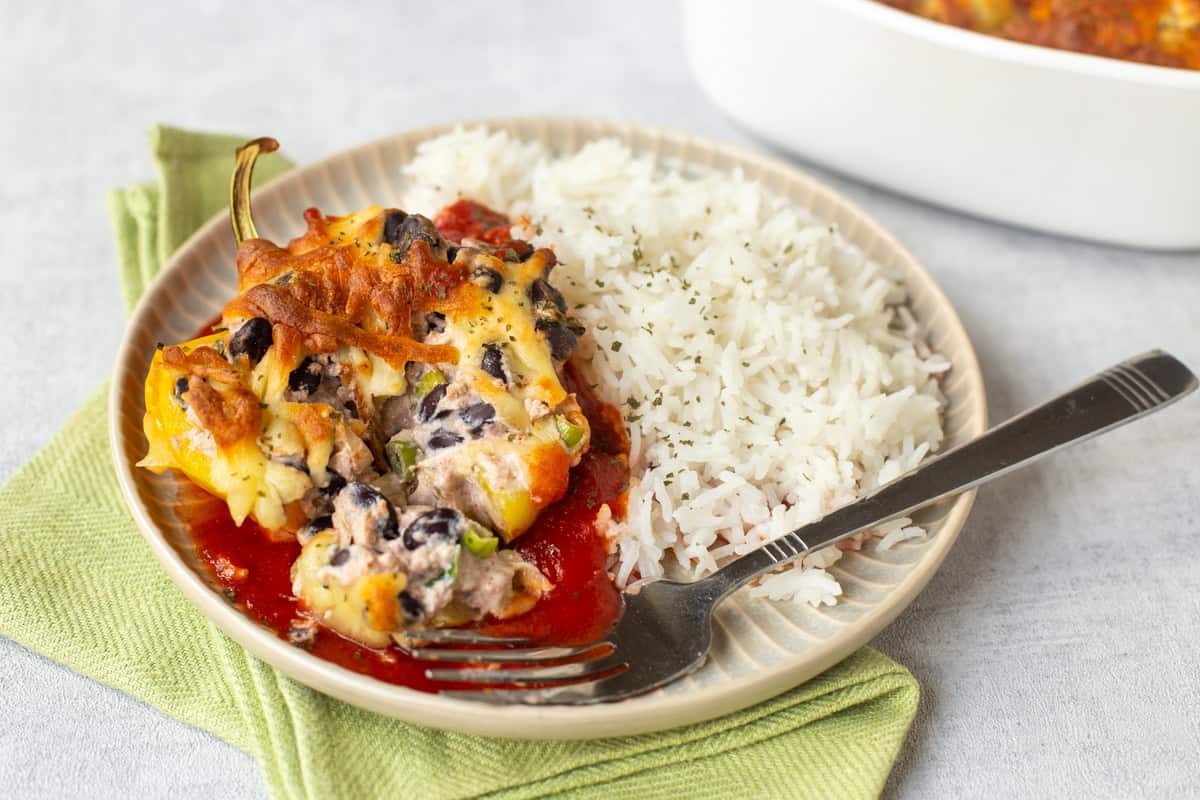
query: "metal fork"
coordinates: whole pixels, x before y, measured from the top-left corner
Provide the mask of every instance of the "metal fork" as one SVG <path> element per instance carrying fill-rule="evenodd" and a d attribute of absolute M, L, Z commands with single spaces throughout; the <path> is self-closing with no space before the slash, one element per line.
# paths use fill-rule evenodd
<path fill-rule="evenodd" d="M 616 626 L 599 642 L 573 647 L 532 647 L 526 639 L 486 637 L 468 630 L 442 630 L 415 634 L 407 649 L 415 658 L 458 663 L 460 667 L 427 669 L 429 678 L 481 686 L 442 694 L 500 704 L 589 704 L 614 701 L 651 691 L 695 671 L 704 663 L 712 641 L 712 612 L 726 597 L 745 584 L 806 554 L 1032 463 L 1051 453 L 1152 413 L 1197 389 L 1197 379 L 1180 361 L 1162 351 L 1152 351 L 1109 368 L 1081 385 L 986 432 L 975 439 L 926 462 L 861 499 L 777 539 L 695 582 L 658 581 L 643 583 L 635 593 L 626 593 L 624 610 Z M 490 649 L 458 649 L 458 645 L 486 646 Z"/>

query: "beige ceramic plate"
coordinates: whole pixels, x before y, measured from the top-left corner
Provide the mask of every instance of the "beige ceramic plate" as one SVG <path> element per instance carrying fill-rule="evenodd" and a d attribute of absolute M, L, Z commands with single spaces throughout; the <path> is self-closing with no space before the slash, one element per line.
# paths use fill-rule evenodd
<path fill-rule="evenodd" d="M 352 673 L 286 643 L 229 604 L 199 558 L 172 508 L 178 479 L 171 475 L 158 477 L 133 465 L 145 453 L 143 380 L 156 343 L 186 340 L 212 319 L 235 292 L 234 243 L 226 215 L 211 220 L 181 248 L 150 288 L 136 310 L 118 356 L 110 402 L 110 432 L 117 473 L 130 510 L 157 557 L 187 597 L 224 632 L 291 677 L 332 696 L 378 712 L 425 725 L 487 735 L 553 738 L 587 738 L 648 732 L 712 718 L 755 703 L 802 683 L 844 658 L 892 621 L 930 579 L 958 535 L 974 499 L 972 492 L 932 508 L 918 519 L 933 534 L 921 543 L 905 543 L 886 553 L 870 547 L 842 558 L 833 570 L 846 592 L 836 607 L 815 609 L 751 598 L 742 591 L 721 606 L 712 657 L 698 673 L 661 691 L 624 702 L 586 707 L 497 707 L 417 692 Z M 982 377 L 969 339 L 945 295 L 910 254 L 859 209 L 817 181 L 775 160 L 681 134 L 624 123 L 566 119 L 517 119 L 483 123 L 567 151 L 598 137 L 617 137 L 638 152 L 723 171 L 741 167 L 746 175 L 833 224 L 872 258 L 900 269 L 906 276 L 913 309 L 931 344 L 954 364 L 945 382 L 947 447 L 983 432 L 986 416 Z M 418 143 L 449 130 L 444 127 L 396 135 L 343 153 L 287 174 L 255 193 L 255 213 L 261 235 L 284 241 L 301 231 L 300 212 L 313 205 L 329 213 L 344 213 L 372 204 L 397 205 L 402 193 L 401 167 L 411 158 Z"/>

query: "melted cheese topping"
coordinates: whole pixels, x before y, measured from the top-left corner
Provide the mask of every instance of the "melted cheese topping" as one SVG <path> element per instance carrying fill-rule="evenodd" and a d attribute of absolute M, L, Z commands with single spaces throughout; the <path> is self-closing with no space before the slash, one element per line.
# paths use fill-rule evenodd
<path fill-rule="evenodd" d="M 561 313 L 531 300 L 534 282 L 543 281 L 555 261 L 551 252 L 539 249 L 522 260 L 511 251 L 468 241 L 452 250 L 425 219 L 374 207 L 343 217 L 325 217 L 310 209 L 307 233 L 281 248 L 263 240 L 245 241 L 238 250 L 239 295 L 224 309 L 223 331 L 156 352 L 147 378 L 144 428 L 150 448 L 140 465 L 157 472 L 176 468 L 208 491 L 224 499 L 238 524 L 250 516 L 265 528 L 294 530 L 306 520 L 302 501 L 338 473 L 347 480 L 372 480 L 388 469 L 381 411 L 391 397 L 419 405 L 409 381 L 415 366 L 446 371 L 462 396 L 493 407 L 495 421 L 454 446 L 440 449 L 427 444 L 416 465 L 424 490 L 451 506 L 469 502 L 467 510 L 510 540 L 528 528 L 540 510 L 565 493 L 569 469 L 588 448 L 587 422 L 563 384 L 539 320 Z M 243 325 L 258 317 L 270 324 L 270 342 L 257 358 L 234 345 Z M 484 370 L 483 355 L 490 346 L 504 351 L 505 381 Z M 444 329 L 429 334 L 423 329 L 430 314 L 444 315 Z M 580 433 L 564 438 L 560 428 L 564 421 Z M 491 274 L 500 276 L 497 292 Z M 466 413 L 451 406 L 450 415 Z"/>

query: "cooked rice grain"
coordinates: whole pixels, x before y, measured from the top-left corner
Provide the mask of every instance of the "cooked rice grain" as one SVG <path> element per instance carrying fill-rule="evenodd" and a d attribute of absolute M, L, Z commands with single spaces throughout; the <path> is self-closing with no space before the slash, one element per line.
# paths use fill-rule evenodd
<path fill-rule="evenodd" d="M 696 577 L 816 518 L 913 467 L 943 441 L 939 376 L 951 365 L 921 342 L 898 276 L 867 258 L 840 234 L 737 173 L 684 174 L 636 156 L 615 140 L 596 141 L 558 158 L 541 146 L 480 129 L 459 130 L 424 144 L 405 171 L 411 182 L 405 207 L 427 213 L 462 195 L 528 219 L 518 234 L 557 252 L 556 280 L 575 315 L 588 327 L 579 349 L 601 396 L 623 408 L 631 437 L 633 475 L 627 520 L 611 527 L 617 544 L 616 579 L 662 575 L 665 567 Z M 754 592 L 774 599 L 833 604 L 842 589 L 826 568 L 841 556 L 837 549 L 810 554 L 798 568 L 768 577 Z M 925 533 L 905 518 L 880 527 L 881 550 Z"/>

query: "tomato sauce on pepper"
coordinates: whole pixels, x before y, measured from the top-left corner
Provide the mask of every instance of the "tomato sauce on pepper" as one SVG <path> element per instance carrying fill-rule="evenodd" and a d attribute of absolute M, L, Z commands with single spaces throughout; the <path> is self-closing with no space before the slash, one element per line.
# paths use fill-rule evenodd
<path fill-rule="evenodd" d="M 598 399 L 573 363 L 565 369 L 567 387 L 575 393 L 592 429 L 591 448 L 571 471 L 567 495 L 543 511 L 534 525 L 514 543 L 514 549 L 541 570 L 554 587 L 532 610 L 518 617 L 481 626 L 488 634 L 523 636 L 545 644 L 585 643 L 601 637 L 619 618 L 623 600 L 607 574 L 607 541 L 594 523 L 602 505 L 607 504 L 616 518 L 623 518 L 629 477 L 628 439 L 619 410 Z M 179 514 L 188 524 L 198 551 L 230 599 L 249 616 L 287 641 L 296 623 L 304 621 L 304 613 L 291 589 L 291 567 L 301 549 L 295 539 L 279 540 L 250 520 L 237 527 L 224 502 L 187 483 L 179 496 Z M 411 659 L 396 649 L 374 650 L 321 627 L 305 646 L 312 654 L 353 671 L 391 683 L 425 691 L 464 687 L 431 681 L 424 676 L 429 663 Z M 474 202 L 461 199 L 438 215 L 437 227 L 448 240 L 479 239 L 499 246 L 510 243 L 508 218 Z"/>
<path fill-rule="evenodd" d="M 568 388 L 575 392 L 592 430 L 592 447 L 571 472 L 567 495 L 560 501 L 544 510 L 530 530 L 517 540 L 513 549 L 537 566 L 554 585 L 553 590 L 525 615 L 488 626 L 486 631 L 495 635 L 521 636 L 549 644 L 582 644 L 598 639 L 618 620 L 623 602 L 607 573 L 608 551 L 606 541 L 594 523 L 602 505 L 608 504 L 613 515 L 621 519 L 625 513 L 625 495 L 629 482 L 628 439 L 618 409 L 597 399 L 573 365 L 569 364 L 566 373 Z"/>
<path fill-rule="evenodd" d="M 623 514 L 623 500 L 629 477 L 626 453 L 606 453 L 594 447 L 572 471 L 565 498 L 544 510 L 531 529 L 518 539 L 513 549 L 537 566 L 555 587 L 526 615 L 484 626 L 488 634 L 524 636 L 546 644 L 574 644 L 596 640 L 616 622 L 621 610 L 621 595 L 607 576 L 607 546 L 594 521 L 601 505 L 607 503 L 617 517 Z M 278 541 L 249 519 L 240 528 L 233 521 L 224 502 L 189 484 L 181 494 L 181 515 L 188 523 L 199 553 L 232 600 L 252 618 L 275 632 L 281 639 L 288 640 L 291 628 L 304 615 L 291 589 L 291 567 L 301 549 L 295 540 Z M 384 681 L 430 692 L 445 687 L 424 677 L 428 662 L 419 662 L 394 649 L 373 650 L 322 627 L 307 648 L 313 655 Z M 609 431 L 597 437 L 598 441 L 620 440 L 625 433 Z M 602 428 L 611 420 L 588 417 L 593 429 Z"/>

